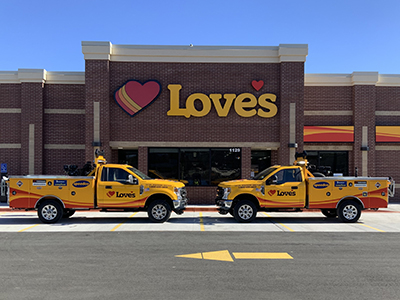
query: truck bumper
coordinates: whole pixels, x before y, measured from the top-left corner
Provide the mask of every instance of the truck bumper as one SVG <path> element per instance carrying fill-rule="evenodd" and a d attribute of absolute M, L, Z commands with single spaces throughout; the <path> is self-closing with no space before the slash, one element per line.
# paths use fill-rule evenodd
<path fill-rule="evenodd" d="M 218 205 L 218 210 L 220 214 L 227 214 L 232 207 L 232 200 L 226 200 L 218 198 L 215 201 L 217 207 Z"/>
<path fill-rule="evenodd" d="M 187 200 L 189 199 L 183 199 L 181 200 L 173 200 L 173 204 L 174 206 L 173 211 L 178 214 L 183 214 L 183 213 L 187 206 Z"/>

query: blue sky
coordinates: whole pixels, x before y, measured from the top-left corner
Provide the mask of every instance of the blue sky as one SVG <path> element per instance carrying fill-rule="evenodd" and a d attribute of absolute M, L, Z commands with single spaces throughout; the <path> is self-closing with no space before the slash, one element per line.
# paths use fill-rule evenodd
<path fill-rule="evenodd" d="M 309 53 L 305 66 L 306 73 L 351 73 L 355 71 L 376 71 L 382 74 L 400 74 L 400 1 L 396 0 L 333 0 L 240 0 L 203 0 L 199 1 L 185 0 L 114 0 L 102 1 L 70 0 L 66 1 L 12 0 L 0 0 L 0 71 L 15 71 L 19 68 L 37 68 L 49 71 L 84 71 L 84 62 L 81 45 L 81 41 L 109 41 L 114 44 L 165 45 L 200 45 L 277 46 L 281 44 L 309 44 Z"/>

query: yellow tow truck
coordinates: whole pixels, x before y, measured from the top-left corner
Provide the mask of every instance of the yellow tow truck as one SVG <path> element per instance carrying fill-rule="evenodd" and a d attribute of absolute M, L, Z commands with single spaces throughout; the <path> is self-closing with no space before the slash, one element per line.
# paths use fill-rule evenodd
<path fill-rule="evenodd" d="M 331 218 L 338 218 L 344 222 L 356 222 L 360 217 L 362 209 L 373 209 L 386 208 L 388 204 L 388 196 L 394 196 L 395 186 L 394 181 L 387 177 L 314 177 L 307 167 L 306 151 L 300 154 L 296 152 L 296 160 L 292 166 L 282 166 L 278 165 L 272 166 L 261 172 L 253 180 L 236 180 L 219 183 L 217 190 L 216 204 L 220 214 L 230 213 L 239 222 L 250 222 L 254 220 L 258 211 L 300 211 L 304 208 L 313 209 L 320 209 L 325 216 Z"/>
<path fill-rule="evenodd" d="M 97 151 L 93 170 L 86 176 L 52 176 L 44 175 L 10 176 L 7 181 L 8 189 L 8 204 L 11 209 L 37 210 L 39 219 L 45 223 L 55 223 L 61 219 L 70 217 L 78 210 L 100 209 L 102 211 L 147 211 L 149 219 L 155 222 L 164 222 L 169 219 L 172 211 L 181 215 L 187 206 L 187 195 L 185 185 L 181 182 L 165 180 L 152 179 L 132 166 L 119 164 L 107 164 L 102 151 Z"/>

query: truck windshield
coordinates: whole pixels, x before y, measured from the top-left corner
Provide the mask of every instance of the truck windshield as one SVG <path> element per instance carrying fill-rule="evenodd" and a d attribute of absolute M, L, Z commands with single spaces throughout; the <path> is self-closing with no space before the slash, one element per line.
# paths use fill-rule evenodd
<path fill-rule="evenodd" d="M 263 179 L 273 172 L 278 168 L 275 167 L 270 167 L 266 169 L 257 174 L 254 178 L 254 180 L 261 180 Z"/>
<path fill-rule="evenodd" d="M 146 180 L 151 179 L 153 178 L 151 178 L 145 174 L 133 167 L 128 167 L 128 171 L 129 170 L 134 173 L 142 179 Z"/>

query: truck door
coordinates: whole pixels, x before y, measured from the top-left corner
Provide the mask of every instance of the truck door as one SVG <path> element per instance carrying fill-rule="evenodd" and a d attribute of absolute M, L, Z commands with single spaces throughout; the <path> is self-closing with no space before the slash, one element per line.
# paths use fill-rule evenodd
<path fill-rule="evenodd" d="M 301 168 L 295 167 L 294 168 L 286 169 L 281 170 L 272 175 L 266 180 L 265 185 L 265 196 L 267 201 L 265 201 L 263 206 L 268 207 L 290 208 L 299 207 L 305 207 L 306 189 L 305 182 L 302 176 Z"/>
<path fill-rule="evenodd" d="M 111 208 L 125 208 L 138 206 L 135 203 L 139 196 L 139 188 L 138 179 L 135 180 L 134 184 L 128 182 L 128 176 L 131 175 L 136 177 L 124 169 L 112 167 L 103 167 L 101 177 L 97 187 L 97 203 L 98 207 Z"/>

